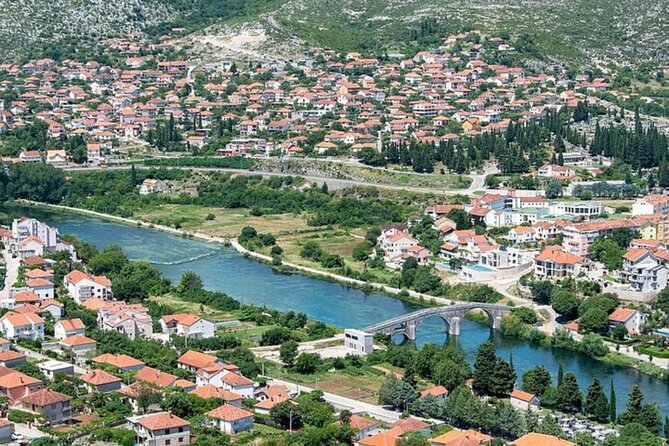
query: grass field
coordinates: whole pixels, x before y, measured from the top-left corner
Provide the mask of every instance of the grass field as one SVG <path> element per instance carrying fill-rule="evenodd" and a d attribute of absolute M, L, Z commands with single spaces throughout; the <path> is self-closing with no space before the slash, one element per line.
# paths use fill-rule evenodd
<path fill-rule="evenodd" d="M 211 208 L 194 205 L 185 205 L 167 204 L 146 211 L 137 213 L 136 218 L 156 224 L 161 224 L 172 226 L 178 223 L 182 229 L 200 232 L 219 237 L 237 237 L 244 226 L 252 226 L 262 233 L 270 233 L 276 235 L 309 229 L 303 216 L 290 214 L 282 214 L 258 216 L 251 216 L 248 209 Z M 206 218 L 210 214 L 214 215 L 214 219 L 210 220 Z"/>
<path fill-rule="evenodd" d="M 215 321 L 223 321 L 237 318 L 235 314 L 214 309 L 208 306 L 181 300 L 171 294 L 166 294 L 159 296 L 151 296 L 149 300 L 156 303 L 168 306 L 179 312 L 186 312 Z"/>
<path fill-rule="evenodd" d="M 374 404 L 378 404 L 378 392 L 386 376 L 382 372 L 366 367 L 360 370 L 360 374 L 352 374 L 345 371 L 331 372 L 321 372 L 309 375 L 303 375 L 283 369 L 284 368 L 275 363 L 265 362 L 265 371 L 266 375 L 311 387 L 315 389 L 343 396 L 360 400 Z"/>

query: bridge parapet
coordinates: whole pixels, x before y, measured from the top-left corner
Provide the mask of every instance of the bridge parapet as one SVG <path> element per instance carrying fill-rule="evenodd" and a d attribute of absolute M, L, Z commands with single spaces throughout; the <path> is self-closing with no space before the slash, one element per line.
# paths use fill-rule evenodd
<path fill-rule="evenodd" d="M 448 331 L 450 335 L 460 335 L 460 320 L 465 317 L 467 312 L 478 309 L 483 311 L 487 314 L 490 326 L 496 330 L 500 329 L 503 316 L 511 311 L 510 307 L 500 305 L 480 303 L 471 303 L 456 305 L 426 308 L 394 318 L 366 327 L 361 331 L 372 334 L 381 333 L 391 336 L 401 333 L 410 340 L 416 340 L 416 330 L 419 324 L 426 318 L 432 316 L 439 316 L 448 326 Z"/>

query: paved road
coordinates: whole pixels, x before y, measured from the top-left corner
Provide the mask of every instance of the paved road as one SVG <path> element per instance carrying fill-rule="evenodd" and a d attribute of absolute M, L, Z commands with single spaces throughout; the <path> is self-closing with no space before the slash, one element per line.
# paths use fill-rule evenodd
<path fill-rule="evenodd" d="M 2 253 L 5 261 L 6 275 L 3 289 L 0 292 L 0 300 L 9 299 L 10 295 L 11 286 L 15 283 L 18 277 L 18 270 L 20 262 L 18 258 L 12 258 L 7 249 L 3 249 Z"/>
<path fill-rule="evenodd" d="M 27 424 L 21 423 L 15 423 L 15 432 L 21 434 L 26 439 L 30 440 L 48 436 L 49 435 L 33 427 L 29 428 Z M 17 443 L 9 443 L 12 444 L 19 444 Z"/>
<path fill-rule="evenodd" d="M 326 392 L 324 392 L 323 399 L 342 411 L 345 409 L 355 413 L 366 413 L 377 419 L 387 422 L 394 422 L 400 419 L 401 413 L 386 409 L 380 406 L 337 395 Z M 299 392 L 309 392 L 316 389 L 282 380 L 272 379 L 272 384 L 285 385 L 292 391 Z"/>
<path fill-rule="evenodd" d="M 17 344 L 13 344 L 13 348 L 17 351 L 24 354 L 29 357 L 41 361 L 50 361 L 54 360 L 53 358 L 26 348 L 21 346 Z M 75 364 L 74 369 L 75 374 L 84 374 L 89 371 Z"/>
<path fill-rule="evenodd" d="M 353 187 L 374 187 L 387 190 L 406 191 L 418 193 L 428 193 L 447 196 L 452 195 L 472 195 L 476 191 L 483 190 L 487 192 L 492 190 L 483 189 L 486 174 L 476 175 L 472 175 L 473 182 L 468 189 L 450 189 L 423 187 L 411 187 L 388 184 L 373 183 L 362 181 L 351 180 L 309 175 L 308 176 L 282 172 L 267 172 L 244 169 L 192 167 L 176 166 L 172 168 L 192 171 L 207 172 L 214 171 L 236 173 L 252 175 L 260 175 L 264 177 L 278 176 L 285 177 L 290 176 L 292 177 L 299 176 L 303 178 L 307 181 L 322 186 L 323 183 L 327 183 L 330 190 L 334 190 Z M 74 172 L 93 171 L 100 170 L 100 167 L 94 166 L 89 166 L 85 167 L 65 167 L 64 170 Z M 106 170 L 126 170 L 131 168 L 131 164 L 124 164 L 122 165 L 110 165 L 106 166 Z M 149 169 L 155 167 L 138 164 L 134 168 L 141 169 Z"/>

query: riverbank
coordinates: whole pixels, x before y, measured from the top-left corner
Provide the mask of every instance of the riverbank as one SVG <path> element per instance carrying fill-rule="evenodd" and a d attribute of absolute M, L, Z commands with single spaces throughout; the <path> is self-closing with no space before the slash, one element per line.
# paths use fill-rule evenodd
<path fill-rule="evenodd" d="M 449 299 L 394 287 L 381 283 L 367 282 L 331 272 L 287 262 L 281 264 L 293 271 L 312 278 L 328 280 L 347 286 L 358 288 L 367 292 L 381 292 L 391 297 L 421 306 L 467 304 L 472 302 Z M 126 217 L 121 217 L 90 210 L 67 206 L 36 202 L 25 200 L 19 200 L 18 203 L 39 207 L 49 208 L 78 213 L 120 223 L 164 232 L 183 237 L 193 238 L 207 242 L 230 245 L 240 254 L 261 262 L 271 264 L 272 257 L 249 250 L 241 245 L 236 239 L 219 237 L 196 231 L 189 231 Z M 515 306 L 530 306 L 533 304 L 525 299 L 510 296 L 507 292 L 504 297 L 512 301 Z"/>
<path fill-rule="evenodd" d="M 64 206 L 22 201 L 21 205 L 31 205 L 37 208 L 61 210 L 65 213 L 86 215 L 136 228 L 151 229 L 157 233 L 162 232 L 172 235 L 177 235 L 184 239 L 196 239 L 206 243 L 214 243 L 230 245 L 242 256 L 260 263 L 271 265 L 272 257 L 248 250 L 235 241 L 227 238 L 213 236 L 199 232 L 194 232 L 151 223 L 135 219 L 115 216 L 89 210 Z M 402 290 L 381 284 L 372 284 L 333 273 L 290 263 L 283 263 L 290 273 L 294 272 L 299 276 L 340 284 L 348 288 L 361 290 L 372 295 L 376 291 L 395 300 L 423 307 L 431 305 L 450 305 L 456 303 L 471 303 L 435 297 L 424 294 Z M 637 355 L 622 356 L 627 353 L 622 350 L 611 354 L 612 358 L 592 358 L 603 363 L 631 367 L 642 372 L 653 376 L 660 377 L 660 370 L 655 359 L 655 364 Z M 523 300 L 524 304 L 537 308 L 531 301 Z M 232 295 L 237 295 L 241 291 L 235 291 Z M 340 323 L 340 327 L 349 326 Z M 555 325 L 549 322 L 547 326 Z M 274 268 L 280 272 L 280 268 Z"/>

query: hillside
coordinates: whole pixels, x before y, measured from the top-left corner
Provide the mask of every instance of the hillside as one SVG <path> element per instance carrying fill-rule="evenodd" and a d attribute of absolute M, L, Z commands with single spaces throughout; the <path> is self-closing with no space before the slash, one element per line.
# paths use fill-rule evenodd
<path fill-rule="evenodd" d="M 416 48 L 415 42 L 406 45 L 421 29 L 421 20 L 436 19 L 438 27 L 419 33 L 424 42 L 469 26 L 496 33 L 506 32 L 512 34 L 528 33 L 533 39 L 538 55 L 547 59 L 583 63 L 604 61 L 635 62 L 652 59 L 665 60 L 669 58 L 665 43 L 669 40 L 669 0 L 628 0 L 623 3 L 604 0 L 276 0 L 119 0 L 112 2 L 97 0 L 26 0 L 18 3 L 13 0 L 0 0 L 0 54 L 24 54 L 31 45 L 40 46 L 69 37 L 80 41 L 93 41 L 101 36 L 132 31 L 164 32 L 172 25 L 185 27 L 195 33 L 189 43 L 213 53 L 265 53 L 272 56 L 292 54 L 285 49 L 301 49 L 301 43 L 345 50 L 364 49 L 383 51 L 407 51 Z"/>

